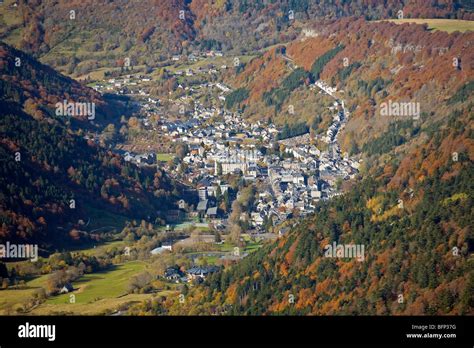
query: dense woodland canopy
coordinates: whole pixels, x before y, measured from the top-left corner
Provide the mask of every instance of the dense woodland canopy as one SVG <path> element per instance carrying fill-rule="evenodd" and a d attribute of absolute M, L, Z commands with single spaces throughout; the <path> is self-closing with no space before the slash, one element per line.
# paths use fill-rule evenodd
<path fill-rule="evenodd" d="M 39 63 L 27 55 L 1 43 L 0 48 L 0 63 L 2 79 L 0 85 L 0 123 L 2 160 L 0 164 L 1 177 L 0 216 L 0 240 L 36 242 L 46 248 L 99 238 L 101 236 L 74 232 L 80 219 L 87 221 L 86 209 L 103 209 L 126 217 L 160 221 L 168 208 L 172 208 L 177 198 L 171 193 L 176 187 L 162 171 L 139 168 L 123 161 L 121 157 L 82 137 L 82 129 L 93 127 L 85 120 L 56 116 L 53 109 L 55 102 L 68 98 L 79 101 L 97 102 L 105 120 L 110 120 L 119 109 L 93 91 Z M 14 66 L 16 56 L 21 58 L 21 68 Z"/>
<path fill-rule="evenodd" d="M 18 47 L 67 72 L 85 73 L 94 68 L 113 65 L 126 57 L 130 57 L 134 65 L 145 64 L 152 66 L 173 54 L 189 52 L 193 49 L 221 49 L 227 52 L 240 53 L 249 52 L 295 38 L 299 29 L 295 22 L 306 23 L 316 19 L 332 20 L 345 17 L 356 17 L 371 20 L 396 18 L 398 11 L 403 10 L 405 18 L 446 18 L 473 19 L 472 6 L 468 0 L 438 0 L 434 1 L 416 0 L 313 1 L 305 0 L 274 0 L 270 1 L 230 0 L 217 1 L 207 0 L 186 1 L 182 0 L 146 0 L 133 3 L 127 0 L 105 1 L 31 1 L 21 0 L 18 7 L 19 14 L 13 24 L 5 25 L 1 37 L 9 42 L 17 41 L 19 30 L 21 41 Z M 70 11 L 74 11 L 74 20 L 70 20 Z M 52 50 L 61 54 L 48 55 Z"/>
<path fill-rule="evenodd" d="M 243 110 L 243 116 L 252 119 L 270 119 L 279 125 L 305 122 L 311 126 L 318 117 L 323 117 L 320 127 L 322 131 L 327 124 L 324 120 L 325 111 L 332 101 L 319 96 L 318 90 L 309 90 L 309 83 L 319 79 L 325 81 L 331 86 L 343 91 L 344 101 L 351 114 L 347 127 L 341 138 L 344 151 L 352 152 L 363 147 L 365 142 L 379 136 L 387 130 L 391 119 L 377 117 L 378 105 L 389 100 L 412 100 L 420 102 L 423 120 L 430 122 L 444 118 L 445 110 L 438 107 L 462 87 L 457 101 L 464 100 L 471 90 L 474 53 L 472 43 L 474 36 L 473 32 L 459 33 L 432 32 L 421 25 L 402 25 L 368 22 L 362 19 L 344 18 L 328 25 L 314 24 L 315 36 L 296 39 L 283 46 L 279 45 L 254 58 L 238 73 L 229 72 L 227 79 L 228 84 L 249 92 L 249 97 L 239 103 L 239 108 Z M 453 68 L 452 57 L 458 57 L 463 63 L 460 68 Z M 294 112 L 288 114 L 291 105 Z M 289 64 L 288 57 L 293 61 Z M 295 64 L 298 68 L 292 69 Z"/>

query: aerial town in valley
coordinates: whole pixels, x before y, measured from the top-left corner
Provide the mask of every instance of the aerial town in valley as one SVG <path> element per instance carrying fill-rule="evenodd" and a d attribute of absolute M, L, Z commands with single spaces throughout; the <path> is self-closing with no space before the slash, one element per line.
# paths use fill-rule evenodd
<path fill-rule="evenodd" d="M 227 108 L 226 100 L 235 89 L 221 79 L 228 68 L 243 58 L 226 57 L 220 52 L 193 52 L 186 57 L 173 56 L 157 77 L 156 72 L 140 69 L 136 71 L 125 62 L 123 67 L 89 83 L 90 87 L 101 93 L 123 101 L 135 111 L 132 117 L 122 120 L 120 131 L 114 130 L 115 136 L 110 136 L 108 126 L 102 134 L 88 133 L 85 138 L 108 148 L 118 154 L 127 162 L 140 167 L 162 168 L 172 179 L 186 187 L 186 195 L 179 198 L 174 209 L 168 210 L 163 217 L 164 239 L 151 250 L 152 257 L 163 254 L 176 254 L 184 248 L 194 267 L 184 272 L 177 268 L 169 267 L 163 278 L 172 283 L 180 283 L 204 279 L 216 270 L 215 266 L 239 261 L 262 246 L 265 241 L 277 239 L 289 231 L 302 218 L 314 212 L 319 201 L 325 201 L 343 193 L 343 183 L 357 177 L 361 159 L 341 152 L 338 136 L 345 126 L 350 116 L 339 91 L 320 80 L 308 86 L 309 91 L 324 98 L 328 113 L 327 127 L 316 133 L 304 127 L 295 131 L 287 124 L 283 127 L 271 121 L 251 120 L 243 117 L 241 111 Z M 169 91 L 158 97 L 155 89 L 161 78 L 175 81 Z M 297 68 L 288 57 L 291 69 Z M 237 225 L 237 238 L 232 237 Z M 205 252 L 199 250 L 204 243 Z"/>
<path fill-rule="evenodd" d="M 474 9 L 471 0 L 420 1 L 416 0 L 371 1 L 249 0 L 37 1 L 0 0 L 0 154 L 0 316 L 87 316 L 157 316 L 164 317 L 199 316 L 356 316 L 468 316 L 474 313 L 472 253 L 472 230 L 474 154 L 472 99 L 474 88 Z M 105 337 L 99 324 L 92 336 L 111 343 L 121 331 L 134 343 L 151 331 L 140 322 L 138 329 L 111 330 Z M 229 334 L 204 339 L 210 344 L 229 341 L 235 328 L 230 325 Z M 177 341 L 170 333 L 150 336 L 153 341 Z M 12 343 L 29 335 L 13 331 Z M 292 335 L 286 341 L 296 344 L 300 335 Z M 171 326 L 179 334 L 183 329 L 172 320 Z M 394 341 L 405 340 L 395 329 Z M 269 344 L 269 334 L 262 336 L 260 342 Z M 457 331 L 451 338 L 467 336 Z"/>
<path fill-rule="evenodd" d="M 231 202 L 241 195 L 233 184 L 229 183 L 230 178 L 241 180 L 245 186 L 253 186 L 255 197 L 253 203 L 245 213 L 249 230 L 255 233 L 265 234 L 269 227 L 276 227 L 276 235 L 284 233 L 287 229 L 277 227 L 293 216 L 304 216 L 313 212 L 316 202 L 329 199 L 339 194 L 341 183 L 357 176 L 360 161 L 341 153 L 337 138 L 339 133 L 344 127 L 349 116 L 343 101 L 336 96 L 336 90 L 319 80 L 309 88 L 316 93 L 324 93 L 334 99 L 333 105 L 329 107 L 333 114 L 332 122 L 324 134 L 313 135 L 318 141 L 326 144 L 325 150 L 320 150 L 310 138 L 309 132 L 295 136 L 282 138 L 281 131 L 274 124 L 258 121 L 253 123 L 242 118 L 239 112 L 232 112 L 224 108 L 226 97 L 233 89 L 216 80 L 215 76 L 221 71 L 227 69 L 226 65 L 207 64 L 197 69 L 169 70 L 168 74 L 178 76 L 199 77 L 199 82 L 191 85 L 179 84 L 176 89 L 181 91 L 180 96 L 164 101 L 150 96 L 152 78 L 142 74 L 130 74 L 96 83 L 91 86 L 102 93 L 113 93 L 130 97 L 143 116 L 137 119 L 143 132 L 158 134 L 157 141 L 146 142 L 146 146 L 127 147 L 122 144 L 114 148 L 128 161 L 140 165 L 164 165 L 170 176 L 190 187 L 196 198 L 195 204 L 181 200 L 178 207 L 190 215 L 211 223 L 216 227 L 227 228 Z M 185 152 L 173 165 L 166 161 L 160 161 L 158 152 L 170 152 L 179 143 Z M 186 62 L 194 62 L 212 57 L 223 57 L 221 52 L 196 53 L 188 56 Z M 212 101 L 205 106 L 201 101 L 203 96 L 211 96 Z M 180 61 L 181 56 L 173 56 L 173 61 Z"/>

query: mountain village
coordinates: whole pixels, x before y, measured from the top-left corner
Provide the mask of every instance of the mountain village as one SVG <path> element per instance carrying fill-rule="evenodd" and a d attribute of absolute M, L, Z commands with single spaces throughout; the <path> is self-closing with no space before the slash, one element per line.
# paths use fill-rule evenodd
<path fill-rule="evenodd" d="M 113 93 L 130 96 L 145 117 L 139 119 L 143 128 L 150 132 L 159 133 L 164 143 L 185 144 L 187 152 L 179 164 L 168 172 L 172 177 L 187 185 L 195 191 L 197 202 L 188 212 L 210 221 L 216 226 L 225 226 L 228 215 L 218 208 L 218 198 L 229 193 L 229 184 L 226 180 L 227 175 L 235 175 L 256 187 L 256 198 L 251 211 L 246 212 L 250 218 L 250 228 L 257 233 L 264 232 L 269 220 L 272 226 L 277 226 L 295 215 L 305 216 L 313 212 L 316 202 L 329 199 L 339 194 L 341 182 L 356 177 L 360 162 L 341 153 L 337 140 L 338 134 L 344 127 L 349 116 L 343 101 L 337 98 L 335 90 L 322 81 L 318 81 L 309 88 L 316 93 L 324 93 L 334 98 L 334 104 L 328 108 L 334 113 L 332 122 L 325 134 L 317 135 L 319 141 L 327 144 L 327 149 L 322 151 L 312 144 L 308 133 L 284 139 L 279 138 L 281 130 L 274 125 L 259 121 L 252 123 L 242 118 L 239 112 L 230 112 L 224 108 L 225 96 L 233 90 L 221 82 L 207 82 L 190 86 L 178 86 L 185 94 L 176 99 L 169 98 L 166 109 L 160 100 L 150 97 L 148 85 L 151 79 L 142 75 L 129 75 L 121 79 L 112 79 L 96 84 L 94 88 L 103 93 Z M 157 165 L 159 156 L 153 151 L 134 153 L 128 151 L 118 150 L 125 160 L 140 165 Z M 226 69 L 225 65 L 218 67 L 209 63 L 206 68 L 178 70 L 173 74 L 191 76 L 199 74 L 207 80 L 207 76 L 218 73 L 217 69 Z M 207 93 L 217 99 L 211 108 L 204 106 L 198 98 Z M 197 54 L 187 60 L 195 61 L 220 54 L 213 52 L 205 54 Z M 182 211 L 188 204 L 180 200 L 179 207 Z M 231 199 L 237 198 L 240 192 L 231 192 Z M 155 114 L 160 114 L 159 121 L 152 120 Z M 280 233 L 284 233 L 285 229 L 279 229 Z"/>

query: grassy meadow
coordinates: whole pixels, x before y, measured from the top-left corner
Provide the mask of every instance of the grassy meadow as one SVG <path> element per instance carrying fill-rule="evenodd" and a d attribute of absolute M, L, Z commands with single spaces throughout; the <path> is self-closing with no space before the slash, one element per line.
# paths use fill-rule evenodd
<path fill-rule="evenodd" d="M 72 293 L 55 296 L 50 297 L 43 303 L 29 311 L 28 314 L 37 315 L 67 314 L 88 315 L 101 314 L 113 311 L 123 304 L 133 302 L 140 302 L 158 295 L 169 295 L 175 292 L 172 290 L 166 290 L 153 294 L 127 294 L 127 288 L 131 277 L 147 269 L 147 263 L 139 261 L 132 261 L 119 265 L 115 265 L 108 270 L 90 274 L 86 274 L 73 283 L 74 290 Z M 45 288 L 49 275 L 44 275 L 33 279 L 27 282 L 22 288 L 5 290 L 0 291 L 0 315 L 8 313 L 14 314 L 19 307 L 33 297 L 36 290 L 42 287 Z M 70 297 L 73 293 L 75 297 L 75 303 L 70 303 Z M 111 245 L 105 245 L 101 248 L 111 247 Z M 93 253 L 98 249 L 91 249 L 90 252 Z M 111 243 L 114 245 L 118 243 Z"/>
<path fill-rule="evenodd" d="M 387 21 L 397 24 L 413 23 L 418 24 L 427 24 L 429 29 L 435 31 L 444 31 L 450 33 L 457 31 L 462 32 L 470 31 L 474 31 L 474 21 L 461 20 L 453 19 L 418 19 L 407 18 L 403 19 L 392 19 Z"/>

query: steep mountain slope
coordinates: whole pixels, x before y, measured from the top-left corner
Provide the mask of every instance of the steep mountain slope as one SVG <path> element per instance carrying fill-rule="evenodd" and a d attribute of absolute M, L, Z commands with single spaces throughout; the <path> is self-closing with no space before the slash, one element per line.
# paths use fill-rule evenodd
<path fill-rule="evenodd" d="M 0 208 L 1 215 L 0 240 L 38 242 L 44 249 L 99 237 L 99 232 L 95 233 L 79 221 L 90 222 L 100 215 L 114 219 L 136 218 L 151 221 L 161 217 L 174 200 L 170 192 L 175 187 L 163 172 L 152 169 L 139 169 L 124 162 L 121 157 L 102 148 L 94 142 L 83 138 L 84 130 L 96 128 L 84 114 L 71 117 L 56 115 L 56 102 L 98 103 L 97 117 L 114 117 L 114 113 L 107 111 L 116 108 L 94 91 L 57 73 L 26 55 L 2 43 L 0 47 L 1 90 L 0 105 L 0 149 L 2 153 L 0 187 L 1 191 Z M 20 58 L 21 65 L 15 66 L 16 58 Z"/>
<path fill-rule="evenodd" d="M 256 315 L 269 314 L 356 315 L 457 315 L 474 313 L 474 271 L 472 255 L 474 248 L 473 228 L 474 162 L 473 104 L 469 102 L 458 104 L 440 121 L 425 127 L 417 128 L 415 136 L 399 146 L 392 143 L 393 136 L 402 134 L 412 126 L 398 122 L 367 148 L 367 170 L 360 181 L 351 183 L 344 195 L 318 205 L 314 215 L 302 221 L 295 221 L 291 231 L 235 265 L 207 279 L 203 285 L 193 288 L 184 305 L 171 299 L 157 303 L 157 309 L 169 314 L 217 314 Z M 326 254 L 327 246 L 354 250 L 352 254 Z M 375 164 L 372 156 L 379 157 L 380 151 L 384 152 L 382 164 Z M 447 104 L 452 105 L 465 90 L 464 86 Z"/>
<path fill-rule="evenodd" d="M 170 314 L 189 313 L 255 315 L 263 314 L 364 315 L 410 314 L 419 315 L 449 314 L 454 315 L 473 313 L 474 301 L 472 294 L 474 283 L 472 252 L 474 247 L 472 231 L 473 221 L 472 195 L 474 191 L 472 161 L 465 157 L 455 164 L 450 160 L 433 175 L 414 186 L 412 194 L 399 190 L 380 191 L 384 175 L 374 180 L 368 179 L 353 187 L 350 193 L 327 204 L 320 205 L 314 217 L 307 219 L 277 242 L 264 248 L 235 266 L 209 279 L 204 286 L 197 287 L 185 305 L 169 304 L 167 309 Z M 326 257 L 324 247 L 335 243 L 339 245 L 364 245 L 363 259 Z M 400 209 L 397 203 L 398 197 L 404 197 L 404 207 Z"/>
<path fill-rule="evenodd" d="M 182 0 L 149 0 L 134 2 L 124 0 L 108 1 L 66 1 L 48 0 L 22 1 L 15 8 L 12 1 L 6 1 L 0 11 L 0 20 L 4 25 L 0 38 L 40 58 L 44 62 L 69 73 L 75 72 L 80 74 L 99 67 L 113 67 L 126 58 L 130 58 L 134 66 L 146 64 L 153 66 L 169 58 L 171 54 L 185 53 L 195 48 L 216 49 L 237 53 L 252 51 L 294 38 L 301 31 L 301 25 L 316 19 L 333 19 L 352 16 L 364 17 L 368 19 L 396 18 L 401 10 L 405 18 L 411 17 L 472 18 L 472 10 L 468 1 L 442 0 L 427 1 L 417 0 L 376 1 L 372 0 L 356 1 L 338 1 L 278 0 L 269 2 L 241 0 L 227 0 L 223 1 L 203 0 L 186 1 Z"/>
<path fill-rule="evenodd" d="M 6 7 L 3 20 L 7 22 L 9 18 L 13 23 L 4 32 L 3 37 L 6 41 L 27 52 L 41 58 L 45 62 L 57 68 L 61 67 L 64 72 L 83 72 L 100 66 L 113 67 L 129 57 L 132 65 L 148 63 L 153 64 L 164 59 L 162 55 L 181 51 L 195 36 L 192 24 L 193 16 L 184 0 L 171 0 L 165 1 L 149 0 L 137 2 L 121 1 L 47 1 L 21 1 L 17 7 Z M 145 58 L 144 52 L 148 53 Z"/>
<path fill-rule="evenodd" d="M 391 23 L 378 23 L 361 20 L 343 19 L 328 25 L 315 24 L 310 33 L 290 42 L 286 45 L 277 47 L 249 62 L 240 73 L 228 73 L 227 82 L 234 87 L 246 91 L 249 97 L 236 106 L 243 110 L 243 116 L 253 119 L 270 118 L 278 124 L 306 122 L 317 131 L 324 131 L 326 124 L 317 120 L 325 114 L 334 101 L 318 94 L 319 89 L 311 90 L 309 84 L 319 79 L 338 89 L 336 96 L 344 101 L 351 116 L 341 140 L 345 151 L 356 153 L 370 140 L 381 135 L 393 120 L 388 117 L 380 117 L 380 105 L 389 101 L 410 101 L 420 103 L 421 123 L 429 123 L 437 121 L 444 117 L 450 107 L 445 102 L 456 91 L 474 78 L 474 45 L 474 33 L 457 33 L 431 32 L 419 24 L 398 26 Z M 454 59 L 460 63 L 453 66 Z M 293 112 L 289 113 L 290 105 Z"/>
<path fill-rule="evenodd" d="M 4 100 L 15 102 L 33 116 L 39 119 L 50 116 L 54 116 L 57 103 L 71 102 L 84 103 L 95 103 L 94 118 L 74 112 L 70 120 L 73 126 L 79 126 L 85 128 L 99 130 L 105 125 L 115 120 L 122 115 L 129 115 L 135 110 L 126 98 L 114 98 L 108 95 L 102 95 L 94 90 L 83 85 L 75 80 L 60 74 L 52 68 L 33 59 L 27 54 L 0 41 L 0 72 L 3 78 L 0 82 L 0 92 Z"/>
<path fill-rule="evenodd" d="M 230 314 L 243 315 L 280 314 L 346 315 L 353 314 L 395 315 L 474 314 L 473 227 L 474 125 L 473 113 L 474 61 L 473 33 L 434 33 L 415 25 L 394 26 L 389 23 L 368 23 L 362 20 L 342 19 L 327 26 L 319 25 L 314 28 L 315 37 L 306 37 L 269 51 L 248 64 L 242 72 L 227 77 L 238 88 L 231 98 L 247 117 L 255 119 L 265 116 L 281 122 L 297 122 L 322 115 L 333 102 L 310 89 L 309 82 L 320 79 L 345 91 L 336 93 L 350 111 L 350 119 L 340 138 L 346 150 L 362 159 L 361 176 L 346 185 L 344 195 L 319 204 L 314 215 L 306 219 L 295 221 L 291 231 L 235 265 L 207 279 L 204 285 L 193 287 L 184 305 L 174 300 L 156 301 L 156 310 L 170 314 Z M 420 115 L 382 116 L 379 107 L 390 100 L 397 102 L 409 101 L 420 104 Z M 327 245 L 364 247 L 362 257 L 329 257 L 325 252 Z M 298 105 L 310 105 L 306 115 L 298 109 Z M 295 105 L 295 114 L 286 113 L 288 105 Z M 322 125 L 316 122 L 316 130 Z"/>

